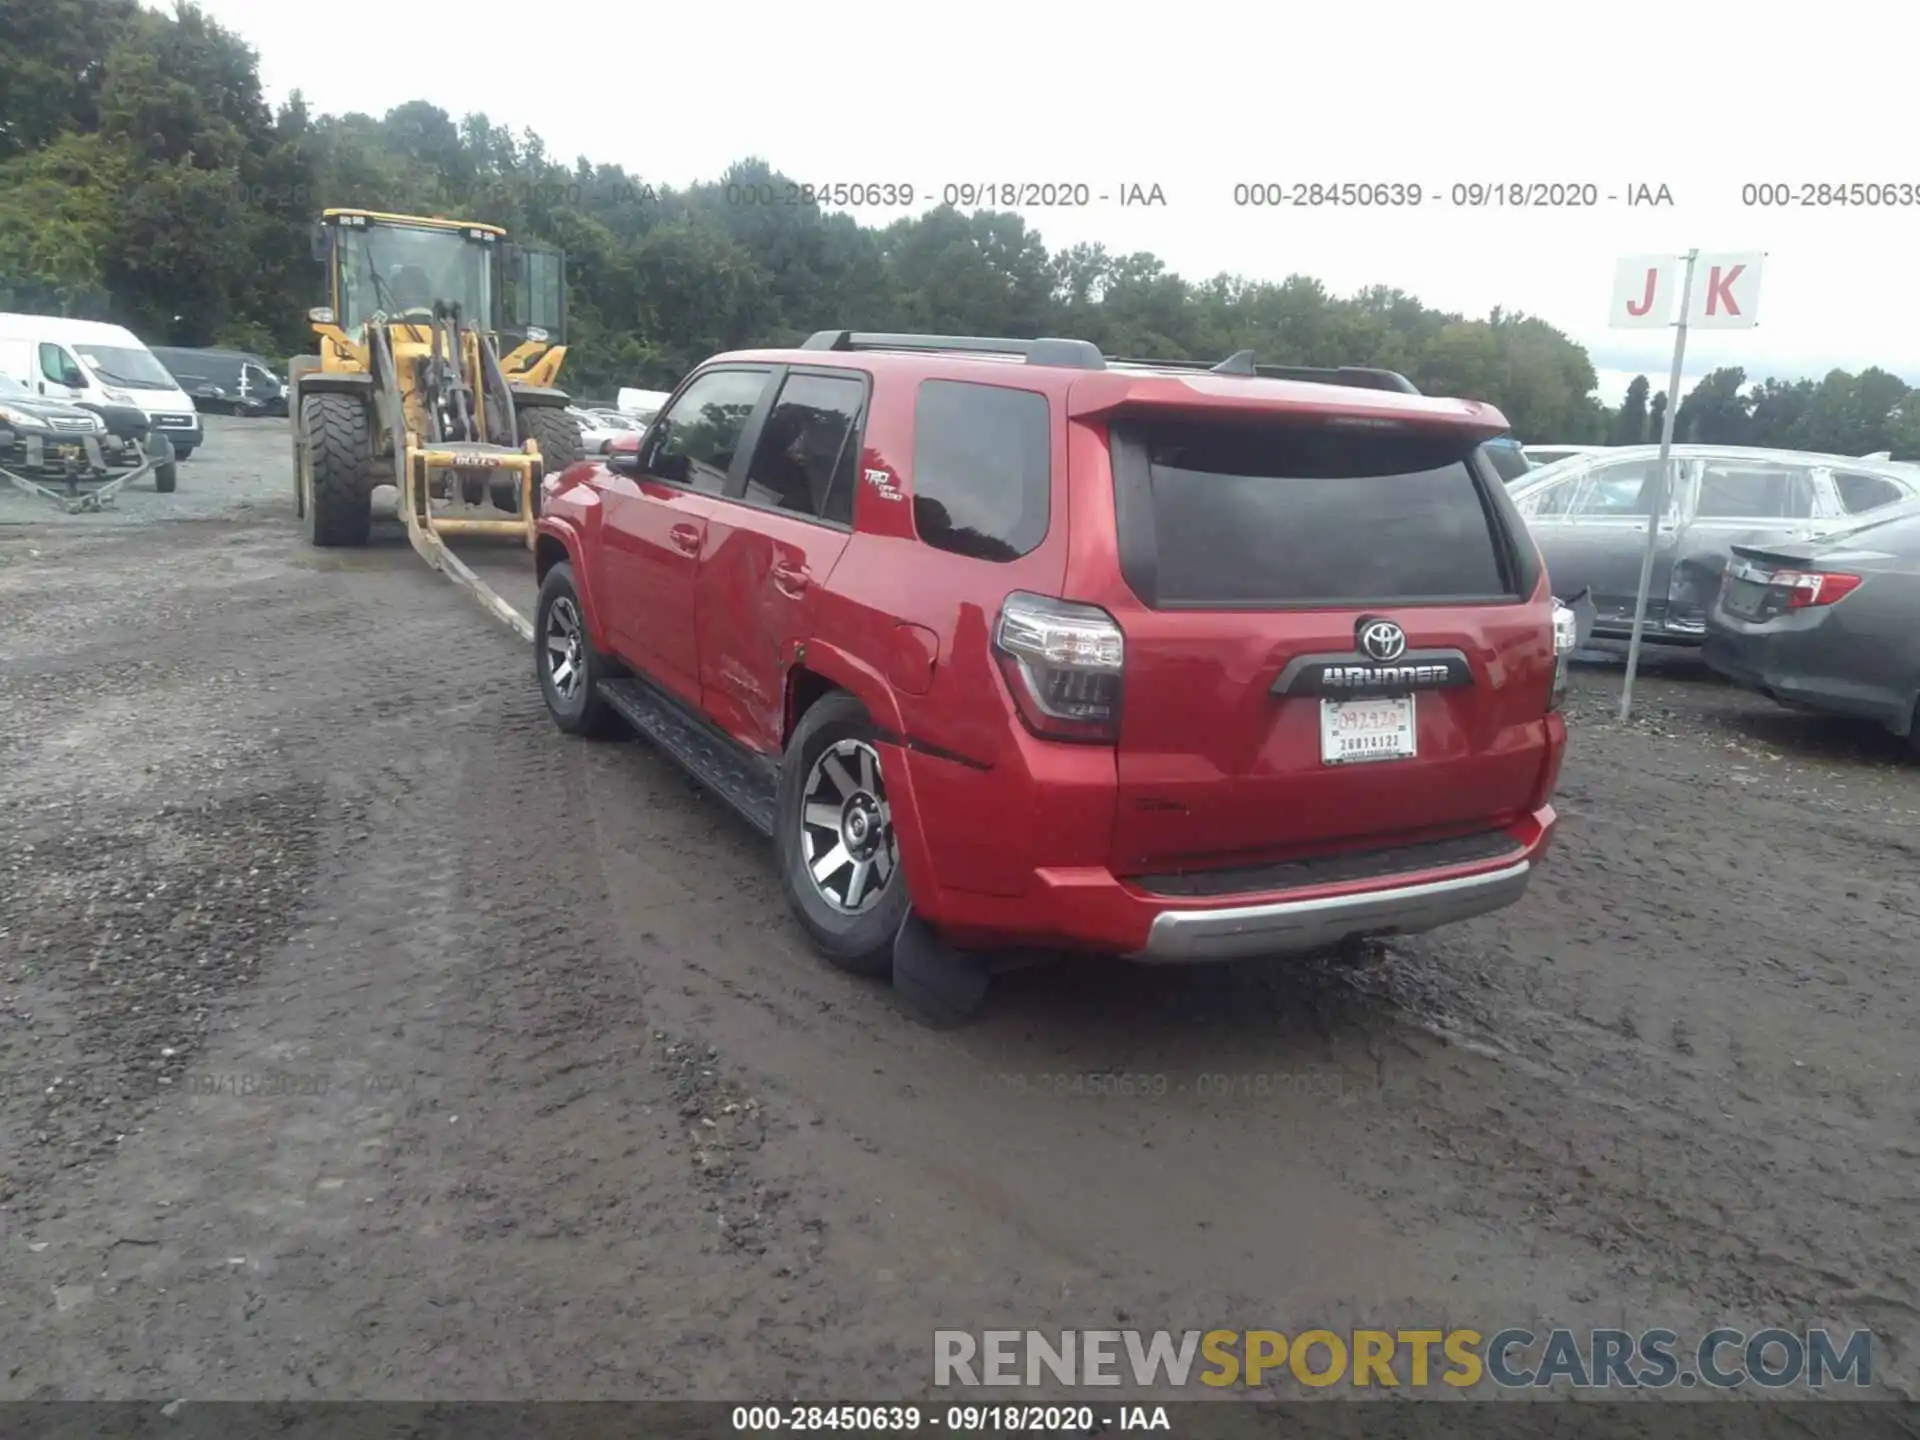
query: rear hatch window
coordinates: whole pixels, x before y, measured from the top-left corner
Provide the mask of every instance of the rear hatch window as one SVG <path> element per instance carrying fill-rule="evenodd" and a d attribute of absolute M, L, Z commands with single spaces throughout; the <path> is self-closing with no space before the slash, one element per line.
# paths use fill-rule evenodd
<path fill-rule="evenodd" d="M 1123 570 L 1131 589 L 1148 605 L 1159 609 L 1335 606 L 1398 603 L 1468 603 L 1518 599 L 1529 587 L 1502 516 L 1500 482 L 1477 456 L 1476 438 L 1444 433 L 1387 432 L 1314 425 L 1152 419 L 1114 423 L 1112 448 Z"/>
<path fill-rule="evenodd" d="M 1181 412 L 1112 422 L 1108 434 L 1125 590 L 1095 561 L 1074 598 L 1110 603 L 1125 637 L 1116 762 L 1118 792 L 1109 865 L 1118 876 L 1149 877 L 1250 868 L 1343 849 L 1385 851 L 1495 835 L 1530 807 L 1550 758 L 1545 715 L 1553 664 L 1550 615 L 1532 598 L 1541 581 L 1539 556 L 1472 432 L 1366 428 Z M 1401 632 L 1399 657 L 1447 671 L 1444 685 L 1408 679 L 1405 692 L 1359 705 L 1285 681 L 1304 665 L 1362 661 L 1362 629 L 1383 619 Z M 1344 736 L 1376 721 L 1395 737 L 1359 762 Z M 1223 893 L 1258 890 L 1264 880 L 1216 876 Z"/>

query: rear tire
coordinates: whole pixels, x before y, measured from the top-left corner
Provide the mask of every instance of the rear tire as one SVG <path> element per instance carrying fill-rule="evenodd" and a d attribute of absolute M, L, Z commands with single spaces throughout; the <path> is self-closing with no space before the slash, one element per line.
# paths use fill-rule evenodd
<path fill-rule="evenodd" d="M 821 698 L 801 718 L 783 758 L 777 792 L 775 837 L 783 890 L 794 913 L 816 947 L 833 964 L 856 975 L 881 976 L 892 971 L 894 943 L 910 905 L 876 745 L 877 731 L 864 707 L 850 694 L 836 691 Z M 816 881 L 816 870 L 833 860 L 837 847 L 848 859 Z M 835 806 L 843 816 L 838 833 L 824 823 Z"/>
<path fill-rule="evenodd" d="M 147 454 L 156 462 L 152 471 L 156 492 L 166 494 L 176 492 L 178 479 L 177 464 L 172 446 L 163 438 L 149 439 Z"/>
<path fill-rule="evenodd" d="M 373 453 L 367 407 L 353 395 L 326 392 L 302 397 L 295 453 L 302 457 L 302 477 L 305 489 L 303 509 L 310 543 L 322 547 L 349 547 L 365 545 L 370 531 Z"/>
<path fill-rule="evenodd" d="M 547 707 L 556 725 L 566 733 L 589 737 L 605 737 L 619 729 L 620 719 L 599 693 L 599 683 L 613 674 L 613 667 L 593 646 L 570 564 L 561 561 L 552 567 L 541 586 L 534 619 L 535 670 Z"/>

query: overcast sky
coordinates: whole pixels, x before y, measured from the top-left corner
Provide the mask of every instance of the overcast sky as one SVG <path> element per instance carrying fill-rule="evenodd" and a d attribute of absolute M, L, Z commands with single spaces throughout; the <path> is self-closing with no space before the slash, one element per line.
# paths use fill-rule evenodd
<path fill-rule="evenodd" d="M 1818 8 L 1500 4 L 1297 6 L 1278 3 L 1095 4 L 1082 0 L 838 0 L 833 4 L 454 7 L 329 0 L 323 12 L 274 0 L 202 0 L 203 8 L 256 46 L 270 99 L 300 88 L 317 110 L 381 112 L 412 97 L 539 132 L 557 156 L 615 163 L 656 184 L 716 179 L 730 162 L 756 153 L 802 182 L 909 182 L 924 196 L 968 182 L 1085 182 L 1095 195 L 1159 185 L 1165 206 L 1027 211 L 1049 246 L 1097 240 L 1114 250 L 1150 249 L 1189 278 L 1227 271 L 1270 280 L 1305 271 L 1342 293 L 1375 283 L 1399 286 L 1431 305 L 1481 316 L 1496 305 L 1545 317 L 1588 347 L 1609 399 L 1639 370 L 1665 388 L 1672 333 L 1608 330 L 1607 311 L 1617 257 L 1688 249 L 1767 252 L 1757 329 L 1691 335 L 1686 370 L 1693 378 L 1722 363 L 1787 377 L 1879 364 L 1920 383 L 1920 301 L 1905 282 L 1920 246 L 1920 202 L 1897 208 L 1744 206 L 1742 185 L 1857 182 L 1920 188 L 1913 138 L 1912 48 L 1887 29 L 1896 7 L 1829 0 Z M 1236 183 L 1417 182 L 1433 197 L 1418 209 L 1350 211 L 1237 208 Z M 1597 208 L 1519 210 L 1452 205 L 1452 186 L 1505 181 L 1597 186 Z M 1626 194 L 1639 185 L 1670 190 L 1671 207 L 1628 207 Z M 902 211 L 862 211 L 880 223 Z"/>

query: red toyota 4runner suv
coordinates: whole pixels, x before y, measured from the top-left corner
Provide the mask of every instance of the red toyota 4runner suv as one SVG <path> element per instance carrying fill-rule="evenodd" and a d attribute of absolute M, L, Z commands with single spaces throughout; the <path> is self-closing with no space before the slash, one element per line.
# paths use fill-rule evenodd
<path fill-rule="evenodd" d="M 790 905 L 820 950 L 846 969 L 881 974 L 911 926 L 949 954 L 1071 948 L 1165 962 L 1304 952 L 1439 926 L 1516 902 L 1549 844 L 1566 729 L 1557 707 L 1574 629 L 1482 443 L 1508 429 L 1494 407 L 1425 396 L 1390 371 L 1259 366 L 1248 351 L 1214 366 L 1110 360 L 1087 342 L 822 332 L 797 349 L 726 353 L 691 373 L 638 443 L 545 480 L 537 545 L 536 671 L 554 720 L 569 733 L 637 727 L 774 840 Z"/>

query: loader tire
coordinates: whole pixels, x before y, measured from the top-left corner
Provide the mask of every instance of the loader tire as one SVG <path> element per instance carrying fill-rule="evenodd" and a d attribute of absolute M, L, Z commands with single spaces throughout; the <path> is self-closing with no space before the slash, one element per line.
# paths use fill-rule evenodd
<path fill-rule="evenodd" d="M 305 520 L 310 543 L 322 547 L 354 547 L 366 544 L 370 532 L 373 454 L 367 409 L 357 397 L 344 394 L 324 392 L 301 397 L 298 440 L 304 457 L 303 471 Z"/>
<path fill-rule="evenodd" d="M 542 477 L 556 474 L 583 458 L 584 452 L 577 423 L 562 409 L 557 407 L 522 408 L 517 414 L 522 441 L 533 438 L 541 452 Z M 541 483 L 535 484 L 531 507 L 536 515 L 540 512 Z M 517 509 L 517 500 L 500 508 Z"/>

